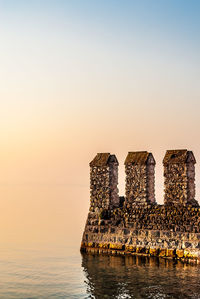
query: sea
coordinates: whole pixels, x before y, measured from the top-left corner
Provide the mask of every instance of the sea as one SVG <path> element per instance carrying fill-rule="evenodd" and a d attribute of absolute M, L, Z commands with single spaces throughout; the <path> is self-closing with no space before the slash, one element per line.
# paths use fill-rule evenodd
<path fill-rule="evenodd" d="M 46 248 L 7 248 L 0 251 L 0 298 L 69 298 L 73 299 L 88 298 L 116 298 L 120 299 L 125 298 L 200 298 L 200 267 L 195 265 L 189 265 L 161 259 L 151 258 L 112 256 L 100 256 L 89 254 L 81 254 L 78 248 L 68 248 L 57 245 Z"/>
<path fill-rule="evenodd" d="M 89 254 L 80 254 L 80 248 L 81 238 L 87 214 L 88 206 L 84 206 L 81 197 L 66 199 L 67 188 L 63 187 L 53 188 L 51 186 L 37 187 L 37 193 L 33 187 L 19 187 L 1 186 L 0 213 L 0 298 L 22 298 L 30 299 L 43 298 L 52 299 L 67 298 L 72 299 L 95 298 L 101 299 L 106 298 L 115 298 L 119 299 L 134 298 L 200 298 L 200 265 L 186 264 L 169 260 L 155 258 L 128 256 L 101 256 Z"/>

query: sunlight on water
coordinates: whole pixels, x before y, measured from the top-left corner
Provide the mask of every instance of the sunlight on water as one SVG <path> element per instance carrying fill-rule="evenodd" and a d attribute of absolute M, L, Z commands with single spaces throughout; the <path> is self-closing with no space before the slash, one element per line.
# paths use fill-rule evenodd
<path fill-rule="evenodd" d="M 0 263 L 1 270 L 0 279 L 0 298 L 70 298 L 74 299 L 83 298 L 115 298 L 119 299 L 128 298 L 199 298 L 200 291 L 199 280 L 200 270 L 199 266 L 182 265 L 181 263 L 175 264 L 171 261 L 160 260 L 152 258 L 119 257 L 105 256 L 81 255 L 77 248 L 59 247 L 60 243 L 49 248 L 31 249 L 18 250 L 8 249 L 0 252 L 1 256 Z"/>
<path fill-rule="evenodd" d="M 96 298 L 100 299 L 105 298 L 127 299 L 132 298 L 200 298 L 200 287 L 199 283 L 200 267 L 178 264 L 163 260 L 128 257 L 113 257 L 105 256 L 81 255 L 79 249 L 87 211 L 81 204 L 82 189 L 76 194 L 69 190 L 69 186 L 39 186 L 35 187 L 21 186 L 11 187 L 1 187 L 0 231 L 1 235 L 0 242 L 0 298 L 18 298 L 22 299 L 51 298 L 62 298 L 77 299 Z M 77 196 L 78 200 L 73 200 Z"/>
<path fill-rule="evenodd" d="M 159 259 L 155 258 L 135 257 L 97 256 L 82 254 L 82 266 L 87 278 L 86 282 L 88 295 L 89 293 L 92 298 L 143 298 L 200 298 L 200 287 L 199 283 L 200 267 L 198 266 L 183 265 L 182 263 L 175 263 L 172 261 Z"/>
<path fill-rule="evenodd" d="M 0 279 L 0 297 L 3 298 L 84 298 L 85 291 L 86 287 L 84 283 L 84 276 L 81 270 L 81 257 L 79 252 L 74 249 L 75 254 L 71 252 L 71 250 L 64 248 L 54 247 L 56 248 L 48 248 L 17 250 L 7 249 L 6 256 L 4 252 L 0 252 L 1 256 L 0 263 L 1 270 Z"/>

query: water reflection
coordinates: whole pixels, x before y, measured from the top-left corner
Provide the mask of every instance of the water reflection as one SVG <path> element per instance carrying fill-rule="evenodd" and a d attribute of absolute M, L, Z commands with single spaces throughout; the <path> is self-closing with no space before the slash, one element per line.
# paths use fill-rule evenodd
<path fill-rule="evenodd" d="M 200 274 L 200 267 L 195 265 L 187 265 L 180 262 L 176 263 L 176 264 L 172 261 L 162 259 L 143 257 L 136 257 L 128 256 L 124 257 L 108 256 L 103 256 L 82 254 L 82 266 L 86 277 L 86 281 L 88 297 L 87 298 L 137 298 L 200 298 L 200 286 L 199 282 Z"/>

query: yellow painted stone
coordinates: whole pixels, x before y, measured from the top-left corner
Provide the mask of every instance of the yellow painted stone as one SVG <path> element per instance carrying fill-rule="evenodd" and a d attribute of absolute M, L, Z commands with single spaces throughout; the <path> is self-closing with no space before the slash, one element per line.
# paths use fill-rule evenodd
<path fill-rule="evenodd" d="M 176 253 L 177 257 L 180 258 L 184 257 L 184 250 L 178 249 L 177 248 Z"/>
<path fill-rule="evenodd" d="M 145 248 L 145 253 L 148 254 L 149 254 L 149 248 Z"/>
<path fill-rule="evenodd" d="M 195 253 L 190 252 L 192 251 L 184 250 L 184 256 L 185 258 L 189 258 L 194 259 L 192 258 L 197 258 L 197 254 L 194 252 Z"/>
<path fill-rule="evenodd" d="M 136 250 L 136 248 L 134 246 L 130 245 L 126 245 L 125 248 L 126 251 L 135 252 Z"/>
<path fill-rule="evenodd" d="M 144 247 L 137 247 L 136 249 L 136 253 L 142 253 L 146 254 L 146 248 Z"/>
<path fill-rule="evenodd" d="M 94 247 L 94 243 L 92 242 L 90 242 L 86 244 L 88 245 L 86 246 L 90 247 Z"/>
<path fill-rule="evenodd" d="M 142 249 L 141 247 L 137 247 L 136 249 L 136 253 L 141 253 Z"/>
<path fill-rule="evenodd" d="M 109 247 L 109 243 L 100 243 L 98 244 L 99 248 L 101 248 L 108 249 Z"/>
<path fill-rule="evenodd" d="M 150 248 L 149 252 L 151 256 L 157 256 L 159 253 L 159 249 L 157 248 Z"/>
<path fill-rule="evenodd" d="M 167 252 L 167 251 L 168 250 L 164 249 L 161 248 L 159 252 L 159 256 L 161 257 L 165 257 Z"/>
<path fill-rule="evenodd" d="M 176 256 L 175 251 L 174 249 L 167 249 L 166 256 L 169 257 L 174 258 Z"/>
<path fill-rule="evenodd" d="M 123 249 L 123 245 L 121 244 L 119 244 L 115 243 L 117 244 L 111 243 L 110 244 L 110 249 L 115 249 L 122 250 Z"/>

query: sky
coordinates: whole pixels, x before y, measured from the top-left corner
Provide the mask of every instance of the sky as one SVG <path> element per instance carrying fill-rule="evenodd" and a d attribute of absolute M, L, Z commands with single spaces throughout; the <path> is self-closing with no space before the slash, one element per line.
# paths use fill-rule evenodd
<path fill-rule="evenodd" d="M 120 195 L 124 195 L 124 161 L 128 151 L 146 150 L 152 152 L 156 160 L 156 199 L 158 203 L 163 203 L 163 171 L 162 160 L 167 149 L 185 148 L 193 151 L 197 161 L 196 168 L 196 200 L 200 195 L 200 120 L 199 116 L 200 104 L 200 91 L 199 87 L 200 75 L 200 2 L 193 0 L 188 1 L 180 0 L 152 0 L 132 1 L 124 0 L 44 1 L 0 0 L 0 155 L 0 201 L 3 208 L 0 213 L 0 231 L 7 227 L 6 237 L 12 239 L 14 232 L 23 239 L 31 241 L 34 234 L 29 234 L 24 230 L 24 226 L 33 231 L 37 225 L 41 238 L 45 236 L 48 229 L 56 226 L 62 231 L 61 238 L 65 234 L 74 237 L 79 242 L 89 207 L 89 163 L 98 152 L 110 152 L 116 155 L 119 161 L 119 183 Z M 73 231 L 69 224 L 73 222 Z"/>

